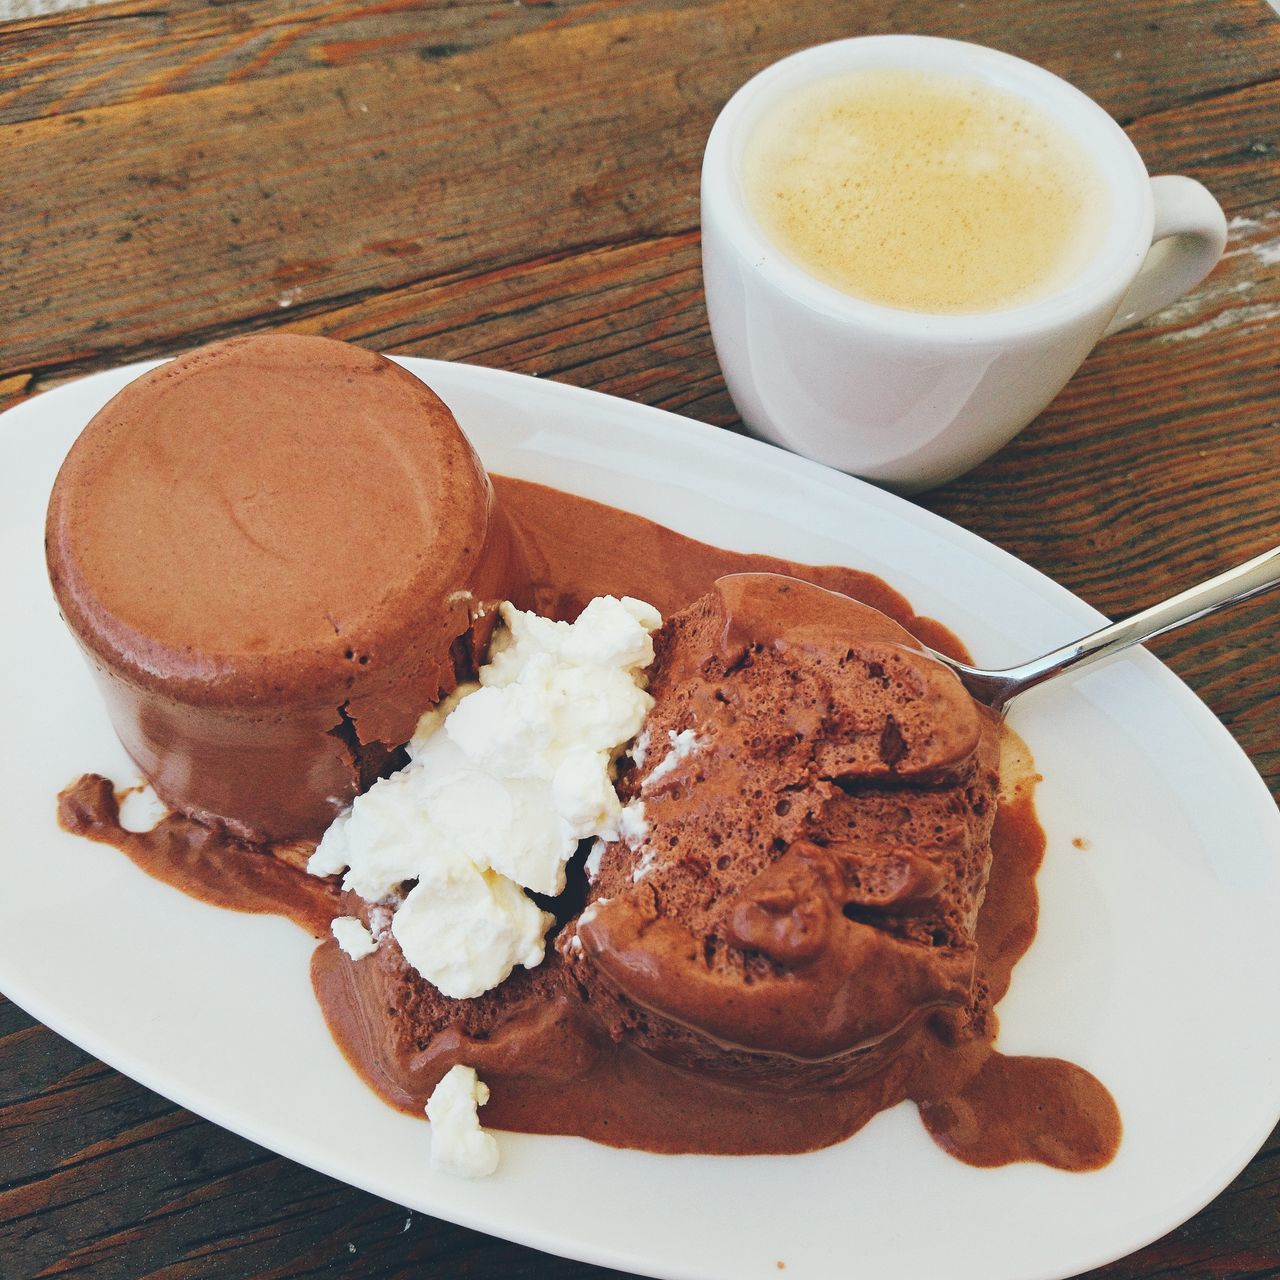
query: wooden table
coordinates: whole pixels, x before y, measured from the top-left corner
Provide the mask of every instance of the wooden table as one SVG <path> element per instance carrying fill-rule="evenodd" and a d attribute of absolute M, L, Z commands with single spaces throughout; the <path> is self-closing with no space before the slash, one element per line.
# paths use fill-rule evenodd
<path fill-rule="evenodd" d="M 776 57 L 821 39 L 907 29 L 977 40 L 1032 59 L 1073 80 L 1121 121 L 1155 172 L 1190 173 L 1216 191 L 1232 222 L 1226 258 L 1193 296 L 1100 347 L 1048 412 L 985 466 L 919 501 L 1041 569 L 1108 613 L 1122 613 L 1280 542 L 1280 23 L 1262 0 L 1062 0 L 1058 3 L 585 0 L 441 3 L 131 0 L 0 29 L 0 408 L 85 372 L 179 350 L 222 335 L 286 326 L 392 351 L 466 360 L 570 381 L 733 428 L 737 421 L 711 349 L 699 277 L 698 162 L 710 122 L 733 88 Z M 604 1274 L 413 1214 L 298 1167 L 199 1119 L 132 1083 L 0 1001 L 0 1272 L 4 1277 L 586 1276 Z M 1272 788 L 1280 788 L 1280 657 L 1275 598 L 1265 597 L 1154 646 L 1226 723 Z M 1097 1275 L 1239 1278 L 1280 1274 L 1280 1137 L 1276 1137 L 1218 1200 L 1176 1233 Z"/>

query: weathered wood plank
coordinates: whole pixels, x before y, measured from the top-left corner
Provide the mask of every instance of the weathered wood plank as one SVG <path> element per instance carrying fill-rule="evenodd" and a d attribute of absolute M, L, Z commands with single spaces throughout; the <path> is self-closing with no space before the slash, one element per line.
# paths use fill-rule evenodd
<path fill-rule="evenodd" d="M 671 70 L 652 67 L 656 45 L 633 56 L 639 99 L 625 112 L 611 93 L 610 45 L 631 49 L 624 32 L 605 23 L 558 33 L 554 61 L 539 35 L 506 46 L 502 65 L 473 66 L 464 78 L 414 60 L 392 70 L 356 68 L 339 85 L 307 72 L 266 83 L 252 99 L 233 86 L 85 114 L 77 125 L 45 120 L 9 130 L 11 167 L 22 175 L 4 256 L 16 265 L 4 286 L 5 362 L 15 371 L 43 364 L 42 348 L 58 333 L 63 359 L 82 359 L 87 352 L 134 348 L 156 334 L 200 333 L 231 320 L 261 319 L 316 299 L 352 299 L 414 279 L 492 267 L 576 246 L 632 239 L 693 220 L 692 194 L 672 202 L 669 175 L 694 173 L 697 156 L 674 127 L 685 112 L 710 110 L 695 83 L 680 89 Z M 69 290 L 56 264 L 70 252 L 80 265 L 79 289 Z M 576 119 L 551 119 L 547 96 L 583 106 Z M 601 151 L 597 140 L 608 131 L 627 154 L 629 169 Z M 466 128 L 474 163 L 457 166 L 457 130 Z M 644 187 L 632 181 L 632 169 L 667 175 Z"/>
<path fill-rule="evenodd" d="M 717 109 L 735 86 L 768 60 L 823 36 L 889 26 L 891 10 L 723 4 L 603 18 L 588 24 L 543 27 L 431 63 L 410 52 L 335 68 L 307 67 L 249 83 L 237 81 L 12 125 L 5 133 L 11 212 L 0 227 L 0 259 L 11 266 L 0 286 L 0 376 L 78 362 L 111 362 L 246 323 L 263 323 L 286 308 L 325 308 L 420 280 L 495 268 L 574 249 L 674 234 L 696 227 L 697 173 L 703 139 Z M 1064 20 L 1036 28 L 1036 51 L 1016 31 L 1000 41 L 1071 73 L 1120 114 L 1177 100 L 1162 77 L 1130 65 L 1119 75 L 1109 46 L 1122 39 L 1146 59 L 1187 49 L 1187 33 L 1205 20 L 1188 5 L 1172 8 L 1174 31 L 1128 7 L 1107 26 L 1084 24 L 1085 9 L 1064 9 Z M 1222 58 L 1198 63 L 1231 68 L 1233 79 L 1265 76 L 1277 57 L 1265 25 L 1240 22 Z"/>
<path fill-rule="evenodd" d="M 8 377 L 0 378 L 0 412 L 39 390 L 33 376 L 28 374 L 16 374 Z"/>
<path fill-rule="evenodd" d="M 270 0 L 211 5 L 199 0 L 131 0 L 67 14 L 52 20 L 0 25 L 0 125 L 54 115 L 64 115 L 125 101 L 173 95 L 227 83 L 243 83 L 315 68 L 341 68 L 362 63 L 377 65 L 391 56 L 410 54 L 432 63 L 548 25 L 571 24 L 663 7 L 666 0 L 611 0 L 609 4 L 560 6 L 551 3 L 503 4 L 488 0 L 457 0 L 423 4 L 418 0 L 369 0 L 361 5 L 332 0 L 301 4 Z"/>
<path fill-rule="evenodd" d="M 699 0 L 612 0 L 587 5 L 541 2 L 508 5 L 487 0 L 367 0 L 359 4 L 328 0 L 299 5 L 285 0 L 257 0 L 209 5 L 200 0 L 127 0 L 45 19 L 0 25 L 0 124 L 81 111 L 138 98 L 177 94 L 228 82 L 244 83 L 319 67 L 343 68 L 411 53 L 429 62 L 445 59 L 536 29 L 699 7 Z M 1126 119 L 1149 112 L 1163 102 L 1182 101 L 1253 82 L 1276 55 L 1268 32 L 1275 19 L 1263 4 L 1236 1 L 1209 11 L 1198 2 L 1149 0 L 1108 13 L 1086 0 L 1057 4 L 1051 21 L 1026 22 L 1026 10 L 1012 3 L 970 5 L 924 0 L 905 11 L 897 0 L 865 0 L 857 5 L 808 6 L 806 43 L 858 34 L 910 29 L 997 45 L 1036 60 L 1102 94 L 1105 104 Z M 735 26 L 743 32 L 776 5 L 757 4 L 755 12 L 741 4 Z M 1159 63 L 1159 76 L 1143 74 L 1142 62 Z M 1203 58 L 1204 42 L 1212 41 L 1219 56 Z"/>

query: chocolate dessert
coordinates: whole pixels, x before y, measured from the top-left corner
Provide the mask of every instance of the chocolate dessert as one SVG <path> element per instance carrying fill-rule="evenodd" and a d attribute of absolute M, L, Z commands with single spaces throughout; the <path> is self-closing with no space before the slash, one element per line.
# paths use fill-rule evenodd
<path fill-rule="evenodd" d="M 641 799 L 648 832 L 642 843 L 615 841 L 603 852 L 586 907 L 564 953 L 608 1034 L 684 1068 L 788 1087 L 831 1086 L 884 1068 L 939 1009 L 965 1014 L 975 997 L 976 923 L 990 868 L 999 753 L 997 719 L 970 698 L 953 674 L 888 617 L 847 597 L 782 576 L 745 574 L 720 579 L 713 593 L 670 619 L 660 638 L 649 690 L 656 700 L 646 724 L 644 748 L 618 788 L 624 800 Z"/>
<path fill-rule="evenodd" d="M 666 1152 L 798 1152 L 833 1144 L 908 1097 L 939 1144 L 974 1165 L 1028 1159 L 1079 1170 L 1107 1163 L 1119 1142 L 1119 1119 L 1105 1087 L 1065 1061 L 999 1055 L 993 1009 L 1036 930 L 1035 874 L 1044 846 L 1028 785 L 997 765 L 1007 734 L 917 642 L 965 655 L 957 640 L 874 576 L 719 550 L 627 513 L 518 479 L 487 478 L 448 412 L 424 385 L 377 356 L 320 340 L 277 337 L 219 344 L 145 376 L 104 409 L 68 456 L 49 507 L 49 565 L 62 610 L 95 667 L 121 740 L 175 811 L 145 833 L 124 829 L 111 783 L 89 775 L 62 792 L 58 814 L 65 828 L 118 847 L 148 872 L 218 905 L 287 915 L 320 938 L 335 920 L 345 927 L 313 953 L 312 983 L 335 1039 L 355 1069 L 391 1104 L 417 1113 L 453 1066 L 473 1067 L 488 1088 L 485 1124 Z M 565 623 L 600 595 L 645 599 L 669 616 L 655 639 L 647 726 L 618 763 L 615 800 L 636 821 L 576 855 L 557 899 L 535 894 L 549 945 L 478 996 L 448 997 L 405 960 L 392 916 L 418 890 L 401 883 L 374 902 L 303 869 L 309 845 L 393 760 L 420 716 L 484 660 L 496 600 L 506 597 Z M 390 834 L 416 850 L 411 828 Z"/>
<path fill-rule="evenodd" d="M 317 837 L 410 736 L 419 715 L 469 673 L 498 601 L 527 595 L 527 572 L 482 466 L 445 405 L 422 382 L 383 357 L 336 341 L 291 334 L 228 340 L 190 353 L 141 376 L 106 405 L 76 441 L 57 477 L 48 511 L 46 544 L 50 575 L 61 612 L 92 664 L 118 736 L 162 799 L 172 807 L 257 841 Z"/>
<path fill-rule="evenodd" d="M 854 1132 L 880 1110 L 911 1098 L 939 1145 L 973 1164 L 1033 1159 L 1065 1168 L 1094 1168 L 1110 1159 L 1120 1135 L 1114 1103 L 1094 1077 L 1064 1061 L 999 1055 L 993 1009 L 1033 931 L 1035 869 L 1043 846 L 1024 777 L 999 778 L 1002 728 L 902 626 L 865 604 L 795 579 L 759 573 L 722 577 L 711 593 L 669 618 L 657 637 L 649 689 L 656 700 L 617 785 L 621 801 L 644 806 L 645 831 L 591 849 L 568 888 L 560 900 L 545 961 L 474 999 L 450 1000 L 414 971 L 384 928 L 376 953 L 351 963 L 332 942 L 316 952 L 312 978 L 336 1039 L 369 1083 L 393 1104 L 415 1112 L 454 1065 L 473 1067 L 491 1089 L 486 1122 L 522 1131 L 575 1133 L 614 1144 L 663 1151 L 792 1152 L 825 1146 Z"/>

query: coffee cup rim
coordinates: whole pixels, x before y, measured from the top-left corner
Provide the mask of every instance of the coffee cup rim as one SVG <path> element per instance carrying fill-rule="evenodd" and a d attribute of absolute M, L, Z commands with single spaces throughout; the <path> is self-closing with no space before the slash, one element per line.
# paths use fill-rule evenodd
<path fill-rule="evenodd" d="M 722 108 L 707 139 L 702 168 L 703 221 L 714 216 L 754 270 L 814 310 L 842 320 L 865 324 L 896 337 L 973 342 L 1068 327 L 1106 301 L 1116 307 L 1149 250 L 1154 216 L 1149 175 L 1136 148 L 1108 113 L 1078 88 L 1043 67 L 999 50 L 950 38 L 909 34 L 852 37 L 808 47 L 772 63 L 743 84 Z M 824 282 L 784 254 L 762 230 L 746 204 L 741 177 L 742 152 L 750 128 L 767 108 L 789 91 L 824 78 L 864 67 L 921 70 L 973 76 L 1037 104 L 1080 141 L 1112 193 L 1112 214 L 1098 252 L 1070 283 L 1042 298 L 992 312 L 934 313 L 894 308 L 852 296 Z"/>

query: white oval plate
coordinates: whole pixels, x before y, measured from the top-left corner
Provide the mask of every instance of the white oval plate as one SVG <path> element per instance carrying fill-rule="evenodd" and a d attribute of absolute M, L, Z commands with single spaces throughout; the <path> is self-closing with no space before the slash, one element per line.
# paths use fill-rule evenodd
<path fill-rule="evenodd" d="M 1012 715 L 1045 776 L 1038 807 L 1048 835 L 1039 934 L 1000 1009 L 1004 1051 L 1064 1056 L 1094 1072 L 1112 1091 L 1125 1121 L 1123 1147 L 1109 1168 L 1081 1176 L 1029 1164 L 979 1171 L 948 1158 L 930 1142 L 909 1103 L 882 1114 L 849 1142 L 808 1156 L 674 1157 L 619 1151 L 576 1139 L 502 1134 L 500 1172 L 476 1183 L 431 1172 L 426 1125 L 389 1109 L 360 1083 L 332 1044 L 309 986 L 310 939 L 287 921 L 212 909 L 149 878 L 115 851 L 61 833 L 54 821 L 54 794 L 84 770 L 133 777 L 46 584 L 42 550 L 43 513 L 55 471 L 75 435 L 105 401 L 146 365 L 91 376 L 16 407 L 0 419 L 0 556 L 6 567 L 7 625 L 0 629 L 0 685 L 8 798 L 0 814 L 0 989 L 41 1021 L 130 1076 L 213 1121 L 309 1166 L 413 1209 L 563 1255 L 655 1276 L 733 1280 L 753 1277 L 1002 1280 L 1068 1276 L 1126 1254 L 1173 1228 L 1214 1197 L 1250 1159 L 1280 1115 L 1280 928 L 1280 819 L 1265 786 L 1223 727 L 1170 672 L 1142 651 L 1030 696 Z M 818 563 L 843 562 L 881 575 L 966 640 L 979 660 L 996 666 L 1041 652 L 1096 625 L 1098 613 L 1006 553 L 902 500 L 774 448 L 643 406 L 571 387 L 472 366 L 403 359 L 449 402 L 490 468 L 614 503 L 719 545 Z"/>

